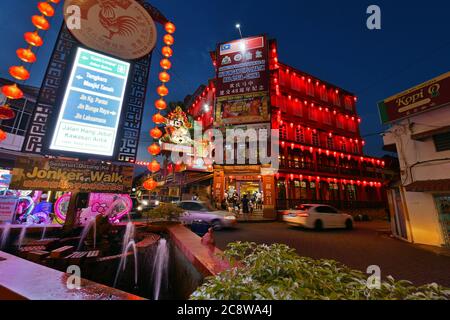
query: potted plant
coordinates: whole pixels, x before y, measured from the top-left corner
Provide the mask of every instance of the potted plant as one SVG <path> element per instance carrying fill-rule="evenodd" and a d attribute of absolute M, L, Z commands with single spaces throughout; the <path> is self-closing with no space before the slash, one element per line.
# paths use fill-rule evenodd
<path fill-rule="evenodd" d="M 149 231 L 156 232 L 161 231 L 171 225 L 175 224 L 179 224 L 179 218 L 184 212 L 184 210 L 175 204 L 169 203 L 161 203 L 160 205 L 152 209 L 143 212 L 143 216 L 147 218 L 147 222 L 148 226 L 151 230 Z"/>

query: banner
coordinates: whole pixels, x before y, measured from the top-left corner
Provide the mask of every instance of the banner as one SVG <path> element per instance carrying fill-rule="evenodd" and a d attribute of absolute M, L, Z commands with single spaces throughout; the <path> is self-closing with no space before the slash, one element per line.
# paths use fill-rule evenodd
<path fill-rule="evenodd" d="M 384 100 L 378 104 L 381 119 L 383 124 L 398 120 L 403 119 L 428 110 L 446 105 L 450 103 L 450 71 L 441 76 Z"/>
<path fill-rule="evenodd" d="M 265 122 L 270 120 L 268 94 L 270 77 L 268 59 L 268 49 L 265 36 L 258 36 L 234 41 L 219 45 L 217 51 L 217 60 L 218 64 L 216 77 L 217 89 L 217 96 L 215 120 L 218 126 L 225 124 L 237 124 L 257 122 Z"/>
<path fill-rule="evenodd" d="M 19 190 L 33 190 L 77 192 L 121 193 L 130 193 L 132 188 L 133 174 L 134 169 L 132 166 L 116 165 L 98 162 L 76 161 L 36 158 L 18 158 L 14 169 L 12 173 L 12 181 L 9 188 Z"/>

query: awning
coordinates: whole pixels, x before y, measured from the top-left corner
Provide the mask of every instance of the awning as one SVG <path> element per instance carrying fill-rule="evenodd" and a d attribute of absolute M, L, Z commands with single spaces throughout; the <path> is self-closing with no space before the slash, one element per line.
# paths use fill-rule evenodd
<path fill-rule="evenodd" d="M 433 180 L 417 181 L 413 183 L 406 186 L 405 187 L 406 191 L 413 192 L 450 192 L 450 179 L 444 179 L 440 180 Z"/>

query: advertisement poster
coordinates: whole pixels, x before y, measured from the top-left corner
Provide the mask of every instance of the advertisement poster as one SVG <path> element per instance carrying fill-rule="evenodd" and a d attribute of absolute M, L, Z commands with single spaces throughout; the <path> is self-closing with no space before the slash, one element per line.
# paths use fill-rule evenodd
<path fill-rule="evenodd" d="M 16 207 L 19 201 L 19 198 L 14 196 L 0 196 L 0 223 L 12 223 L 13 218 L 15 213 Z"/>
<path fill-rule="evenodd" d="M 0 190 L 9 188 L 9 185 L 11 181 L 11 171 L 9 170 L 0 169 Z"/>
<path fill-rule="evenodd" d="M 130 193 L 132 188 L 133 172 L 134 170 L 132 166 L 118 165 L 109 164 L 98 162 L 76 161 L 61 160 L 37 158 L 18 158 L 13 172 L 13 176 L 10 188 L 20 190 L 43 190 L 47 191 L 84 192 L 117 193 Z"/>
<path fill-rule="evenodd" d="M 130 64 L 94 52 L 79 48 L 76 57 L 57 122 L 53 134 L 50 149 L 54 150 L 96 155 L 113 156 L 122 107 L 130 68 Z"/>
<path fill-rule="evenodd" d="M 420 113 L 430 109 L 439 107 L 450 104 L 450 71 L 440 76 L 425 83 L 389 98 L 379 103 L 380 116 L 383 123 L 387 123 Z"/>
<path fill-rule="evenodd" d="M 234 41 L 219 45 L 217 54 L 218 60 L 218 65 L 216 79 L 217 84 L 216 121 L 216 125 L 261 122 L 270 121 L 268 94 L 269 86 L 269 77 L 268 50 L 265 36 L 258 36 Z"/>

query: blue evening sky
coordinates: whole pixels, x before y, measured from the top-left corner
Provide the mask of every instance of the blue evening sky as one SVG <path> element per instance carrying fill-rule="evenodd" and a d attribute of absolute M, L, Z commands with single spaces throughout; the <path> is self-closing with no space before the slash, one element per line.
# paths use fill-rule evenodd
<path fill-rule="evenodd" d="M 168 100 L 181 100 L 209 78 L 213 77 L 213 70 L 208 52 L 215 49 L 216 43 L 239 37 L 234 23 L 241 22 L 244 37 L 264 33 L 278 40 L 279 53 L 281 61 L 348 90 L 358 95 L 358 111 L 363 120 L 361 126 L 363 136 L 367 136 L 365 153 L 375 156 L 383 155 L 381 137 L 376 134 L 382 131 L 376 105 L 378 101 L 450 70 L 450 2 L 446 0 L 430 0 L 426 1 L 388 0 L 296 1 L 244 0 L 234 1 L 197 0 L 152 0 L 152 4 L 161 10 L 177 27 L 175 38 L 173 65 L 173 79 L 169 84 L 171 92 Z M 30 17 L 37 12 L 35 0 L 0 0 L 0 31 L 2 46 L 0 53 L 0 77 L 9 78 L 7 71 L 10 65 L 18 64 L 14 50 L 24 46 L 23 33 L 33 29 Z M 52 20 L 53 28 L 45 35 L 45 44 L 38 52 L 38 61 L 31 70 L 32 77 L 27 84 L 40 86 L 62 19 L 62 4 L 59 4 L 58 15 Z M 153 102 L 156 98 L 155 89 L 157 85 L 158 65 L 160 54 L 155 54 L 151 74 L 139 160 L 147 161 L 151 158 L 146 151 L 149 141 L 147 133 L 151 125 L 151 115 L 154 111 Z M 382 12 L 382 30 L 370 31 L 366 28 L 366 8 L 372 4 L 380 5 Z"/>

